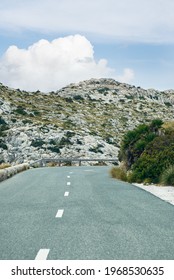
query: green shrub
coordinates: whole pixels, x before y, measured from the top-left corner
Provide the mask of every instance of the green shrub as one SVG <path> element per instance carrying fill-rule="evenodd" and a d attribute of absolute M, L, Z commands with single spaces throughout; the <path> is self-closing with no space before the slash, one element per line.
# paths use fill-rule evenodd
<path fill-rule="evenodd" d="M 83 144 L 81 140 L 77 139 L 76 143 L 79 145 L 82 145 Z"/>
<path fill-rule="evenodd" d="M 174 131 L 173 133 L 159 136 L 155 138 L 152 142 L 147 145 L 144 151 L 138 160 L 133 164 L 132 169 L 135 180 L 138 180 L 142 182 L 146 179 L 149 178 L 150 181 L 154 183 L 159 183 L 161 174 L 166 168 L 166 166 L 172 165 L 174 162 Z"/>
<path fill-rule="evenodd" d="M 7 124 L 4 119 L 0 116 L 0 125 L 6 125 Z"/>
<path fill-rule="evenodd" d="M 161 128 L 162 124 L 163 126 L 163 121 L 159 119 L 156 119 L 152 120 L 152 121 L 150 125 L 150 130 L 154 132 L 158 132 L 159 128 Z"/>
<path fill-rule="evenodd" d="M 150 125 L 142 124 L 133 130 L 127 132 L 124 136 L 121 145 L 119 156 L 120 161 L 126 161 L 126 162 L 129 168 L 135 161 L 136 161 L 144 150 L 147 144 L 152 141 L 158 135 L 157 131 L 158 132 L 157 128 L 162 124 L 162 120 L 153 120 Z"/>
<path fill-rule="evenodd" d="M 100 149 L 105 146 L 101 145 L 103 144 L 98 144 L 98 145 L 94 147 L 90 147 L 89 150 L 91 152 L 95 153 L 99 153 L 103 154 L 103 151 Z"/>
<path fill-rule="evenodd" d="M 42 147 L 44 143 L 45 145 L 45 142 L 44 141 L 40 139 L 35 139 L 37 140 L 32 140 L 31 145 L 34 147 Z"/>
<path fill-rule="evenodd" d="M 5 149 L 3 150 L 8 150 L 8 148 L 6 144 L 2 142 L 0 142 L 0 148 Z"/>
<path fill-rule="evenodd" d="M 17 121 L 17 119 L 13 118 L 11 118 L 11 121 L 14 123 L 18 122 Z"/>
<path fill-rule="evenodd" d="M 68 98 L 64 98 L 66 102 L 71 103 L 73 103 L 73 99 L 70 97 Z"/>
<path fill-rule="evenodd" d="M 152 180 L 150 178 L 146 178 L 143 182 L 144 185 L 147 185 L 152 183 Z"/>
<path fill-rule="evenodd" d="M 173 165 L 169 167 L 162 173 L 160 180 L 160 183 L 163 185 L 167 185 L 174 186 L 174 165 Z"/>
<path fill-rule="evenodd" d="M 69 131 L 67 131 L 66 134 L 67 137 L 70 138 L 74 136 L 75 136 L 75 132 Z"/>
<path fill-rule="evenodd" d="M 22 120 L 23 123 L 26 124 L 32 124 L 33 122 L 31 120 L 27 119 L 26 120 Z"/>
<path fill-rule="evenodd" d="M 127 175 L 125 170 L 119 167 L 113 167 L 110 172 L 110 173 L 113 179 L 114 178 L 115 178 L 119 180 L 126 181 L 127 181 Z"/>
<path fill-rule="evenodd" d="M 150 125 L 142 124 L 133 130 L 126 133 L 122 141 L 120 150 L 119 155 L 119 160 L 121 161 L 125 161 L 128 169 L 132 168 L 131 167 L 137 160 L 141 155 L 145 149 L 145 148 L 154 138 L 158 136 L 157 131 L 158 133 L 158 128 L 162 125 L 162 121 L 160 120 L 154 120 Z"/>
<path fill-rule="evenodd" d="M 47 148 L 47 149 L 51 151 L 56 153 L 60 153 L 60 149 L 59 146 L 52 146 L 54 147 L 50 146 Z"/>
<path fill-rule="evenodd" d="M 6 132 L 9 128 L 8 124 L 6 123 L 4 119 L 0 116 L 0 137 L 2 137 L 6 136 Z"/>
<path fill-rule="evenodd" d="M 109 89 L 110 88 L 104 87 L 103 88 L 99 88 L 98 91 L 100 93 L 107 94 Z"/>
<path fill-rule="evenodd" d="M 172 108 L 172 104 L 169 102 L 164 102 L 165 105 L 169 107 L 171 106 Z"/>
<path fill-rule="evenodd" d="M 148 183 L 160 183 L 161 174 L 166 170 L 166 166 L 170 166 L 174 164 L 174 137 L 173 122 L 167 123 L 167 126 L 159 119 L 155 119 L 148 125 L 143 124 L 139 126 L 135 129 L 126 133 L 121 144 L 121 147 L 119 155 L 119 160 L 125 162 L 126 169 L 131 172 L 127 174 L 127 179 L 129 182 Z"/>
<path fill-rule="evenodd" d="M 27 111 L 26 113 L 25 108 L 21 107 L 23 106 L 18 106 L 16 110 L 14 110 L 14 113 L 22 115 L 27 115 Z"/>
<path fill-rule="evenodd" d="M 81 101 L 85 99 L 80 95 L 76 95 L 72 98 L 77 101 Z"/>
<path fill-rule="evenodd" d="M 41 112 L 37 111 L 33 111 L 34 116 L 41 116 Z"/>
<path fill-rule="evenodd" d="M 136 180 L 132 171 L 127 171 L 127 180 L 129 183 L 133 183 L 137 181 Z"/>
<path fill-rule="evenodd" d="M 66 146 L 67 145 L 72 145 L 71 141 L 66 137 L 62 137 L 59 143 L 59 148 L 62 148 Z"/>

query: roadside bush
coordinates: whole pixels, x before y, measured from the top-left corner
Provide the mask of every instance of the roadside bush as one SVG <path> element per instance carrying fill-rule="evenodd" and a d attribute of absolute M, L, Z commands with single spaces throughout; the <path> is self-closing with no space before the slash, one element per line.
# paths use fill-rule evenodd
<path fill-rule="evenodd" d="M 126 133 L 122 141 L 120 150 L 119 155 L 119 160 L 121 161 L 125 161 L 126 165 L 127 165 L 127 169 L 130 169 L 133 164 L 137 161 L 145 149 L 148 144 L 155 139 L 158 135 L 158 131 L 161 126 L 164 123 L 160 120 L 157 119 L 152 121 L 150 125 L 142 124 L 133 130 Z"/>
<path fill-rule="evenodd" d="M 166 168 L 166 166 L 171 166 L 174 162 L 174 132 L 169 134 L 159 136 L 154 139 L 146 148 L 139 159 L 134 163 L 132 167 L 133 175 L 136 181 L 138 180 L 142 182 L 147 178 L 152 181 L 151 182 L 155 183 L 159 183 L 161 175 Z"/>
<path fill-rule="evenodd" d="M 160 180 L 160 183 L 163 185 L 167 185 L 174 186 L 174 165 L 173 165 L 169 167 L 162 173 Z"/>
<path fill-rule="evenodd" d="M 132 171 L 130 170 L 128 171 L 127 172 L 127 180 L 129 183 L 133 183 L 136 182 L 135 177 Z M 138 181 L 137 183 L 139 183 Z"/>
<path fill-rule="evenodd" d="M 119 180 L 126 181 L 127 181 L 127 175 L 125 170 L 119 167 L 113 167 L 110 172 L 110 173 L 113 179 L 114 178 L 115 178 Z"/>
<path fill-rule="evenodd" d="M 152 121 L 149 125 L 142 124 L 135 129 L 126 133 L 121 144 L 121 147 L 119 155 L 119 160 L 125 163 L 127 174 L 127 181 L 133 183 L 131 182 L 146 183 L 158 183 L 163 182 L 163 184 L 171 185 L 174 184 L 173 180 L 174 168 L 171 167 L 166 170 L 166 167 L 170 166 L 174 166 L 174 130 L 173 126 L 174 122 L 168 122 L 164 124 L 161 120 L 157 119 Z M 113 176 L 120 176 L 116 174 Z M 117 173 L 119 174 L 117 169 Z"/>

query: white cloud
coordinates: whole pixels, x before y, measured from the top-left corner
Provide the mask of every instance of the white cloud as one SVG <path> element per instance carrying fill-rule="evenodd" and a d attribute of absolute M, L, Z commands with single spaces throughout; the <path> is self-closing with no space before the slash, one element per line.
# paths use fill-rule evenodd
<path fill-rule="evenodd" d="M 72 0 L 29 0 L 2 0 L 0 4 L 0 23 L 1 29 L 7 30 L 30 30 L 44 33 L 48 33 L 52 32 L 57 34 L 64 33 L 68 34 L 77 33 L 90 35 L 94 39 L 104 38 L 108 40 L 140 42 L 163 43 L 174 43 L 174 19 L 173 15 L 174 7 L 174 0 L 114 0 Z"/>
<path fill-rule="evenodd" d="M 134 71 L 131 69 L 127 68 L 125 69 L 124 70 L 123 75 L 117 76 L 117 79 L 121 82 L 123 82 L 128 83 L 134 79 Z"/>
<path fill-rule="evenodd" d="M 119 80 L 123 82 L 131 82 L 134 76 L 133 70 L 125 69 L 122 76 L 116 74 L 115 70 L 108 67 L 107 60 L 103 59 L 96 61 L 94 57 L 94 51 L 91 44 L 84 36 L 78 35 L 55 39 L 51 42 L 45 40 L 41 40 L 31 46 L 27 49 L 20 49 L 15 46 L 10 46 L 7 50 L 0 62 L 0 76 L 3 83 L 12 87 L 33 91 L 38 89 L 45 92 L 49 91 L 56 90 L 73 82 L 77 82 L 91 78 L 111 77 Z"/>

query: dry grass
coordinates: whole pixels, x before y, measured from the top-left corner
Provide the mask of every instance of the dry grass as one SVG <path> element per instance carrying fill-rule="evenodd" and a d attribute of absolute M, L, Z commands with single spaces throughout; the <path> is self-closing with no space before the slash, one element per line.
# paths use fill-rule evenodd
<path fill-rule="evenodd" d="M 120 167 L 113 167 L 110 171 L 110 173 L 112 177 L 113 178 L 124 181 L 127 181 L 127 175 L 125 170 Z"/>
<path fill-rule="evenodd" d="M 55 162 L 49 162 L 48 164 L 47 162 L 47 167 L 53 167 L 57 166 L 57 163 Z"/>
<path fill-rule="evenodd" d="M 10 165 L 12 164 L 7 163 L 4 163 L 0 164 L 0 169 L 4 169 L 12 166 Z"/>
<path fill-rule="evenodd" d="M 174 121 L 167 121 L 169 122 L 165 122 L 162 126 L 162 128 L 164 128 L 166 130 L 172 130 L 173 132 L 174 128 Z"/>
<path fill-rule="evenodd" d="M 162 185 L 167 186 L 174 186 L 174 166 L 171 166 L 165 170 L 162 174 L 161 177 L 161 181 L 160 181 Z"/>

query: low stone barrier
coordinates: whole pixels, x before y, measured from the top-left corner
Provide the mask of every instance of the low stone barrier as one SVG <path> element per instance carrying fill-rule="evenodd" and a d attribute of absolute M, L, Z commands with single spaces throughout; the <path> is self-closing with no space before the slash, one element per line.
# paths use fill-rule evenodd
<path fill-rule="evenodd" d="M 26 170 L 29 169 L 29 164 L 25 163 L 21 164 L 14 166 L 2 169 L 0 169 L 0 182 L 9 178 L 18 173 Z"/>

